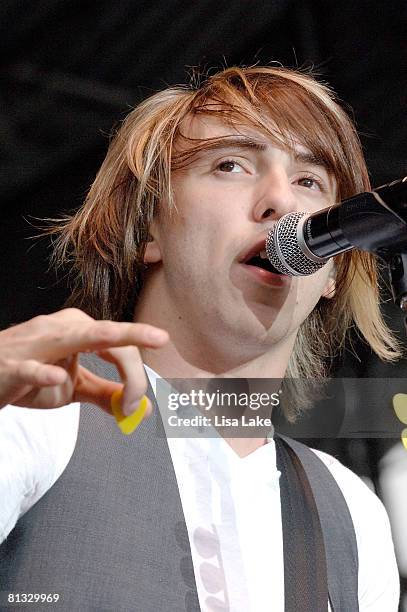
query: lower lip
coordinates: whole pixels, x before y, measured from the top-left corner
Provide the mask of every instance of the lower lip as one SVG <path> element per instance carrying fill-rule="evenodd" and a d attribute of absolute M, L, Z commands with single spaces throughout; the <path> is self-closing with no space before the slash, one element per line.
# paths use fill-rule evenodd
<path fill-rule="evenodd" d="M 270 286 L 277 287 L 282 287 L 287 285 L 287 283 L 290 279 L 290 277 L 286 275 L 279 275 L 266 270 L 259 267 L 245 264 L 241 264 L 244 269 L 253 276 L 259 281 Z"/>

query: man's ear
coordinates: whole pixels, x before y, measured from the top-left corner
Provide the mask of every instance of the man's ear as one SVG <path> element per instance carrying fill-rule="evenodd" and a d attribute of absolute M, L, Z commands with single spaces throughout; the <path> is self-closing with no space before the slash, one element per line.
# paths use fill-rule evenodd
<path fill-rule="evenodd" d="M 144 256 L 144 264 L 158 263 L 162 260 L 162 256 L 160 247 L 156 238 L 155 239 L 154 224 L 154 220 L 151 225 L 150 230 L 149 240 L 147 243 Z"/>
<path fill-rule="evenodd" d="M 162 259 L 160 247 L 154 238 L 147 243 L 144 255 L 144 263 L 146 264 L 159 263 Z"/>
<path fill-rule="evenodd" d="M 332 268 L 322 293 L 321 297 L 323 297 L 327 299 L 331 299 L 335 296 L 336 288 L 336 272 L 335 268 Z"/>

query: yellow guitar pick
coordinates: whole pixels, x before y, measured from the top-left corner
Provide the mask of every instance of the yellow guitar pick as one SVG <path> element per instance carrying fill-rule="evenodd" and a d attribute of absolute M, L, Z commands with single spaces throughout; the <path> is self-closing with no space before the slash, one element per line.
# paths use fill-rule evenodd
<path fill-rule="evenodd" d="M 393 396 L 393 407 L 397 417 L 402 423 L 407 425 L 407 394 L 399 393 Z M 407 450 L 407 427 L 401 432 L 401 440 L 406 450 Z"/>
<path fill-rule="evenodd" d="M 402 393 L 398 393 L 393 396 L 393 406 L 396 414 L 398 418 L 402 423 L 407 424 L 407 394 Z"/>
<path fill-rule="evenodd" d="M 122 411 L 121 405 L 123 393 L 122 389 L 113 393 L 111 397 L 111 406 L 112 412 L 116 420 L 118 426 L 124 435 L 128 435 L 134 432 L 143 419 L 148 405 L 148 400 L 146 396 L 143 397 L 135 411 L 130 416 L 125 416 Z"/>

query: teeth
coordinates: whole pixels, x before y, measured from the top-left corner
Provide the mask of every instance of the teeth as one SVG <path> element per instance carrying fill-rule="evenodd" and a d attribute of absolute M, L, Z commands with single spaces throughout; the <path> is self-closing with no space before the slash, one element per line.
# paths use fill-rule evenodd
<path fill-rule="evenodd" d="M 263 259 L 268 259 L 267 255 L 265 250 L 262 250 L 259 254 L 259 256 Z"/>

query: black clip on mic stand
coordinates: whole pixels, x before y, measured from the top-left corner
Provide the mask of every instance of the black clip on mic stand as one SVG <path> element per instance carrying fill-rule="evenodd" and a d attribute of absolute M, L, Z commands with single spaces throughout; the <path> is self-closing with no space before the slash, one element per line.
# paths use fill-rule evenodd
<path fill-rule="evenodd" d="M 377 253 L 386 263 L 388 267 L 389 276 L 394 303 L 398 305 L 403 312 L 406 313 L 404 320 L 405 329 L 407 335 L 407 249 L 406 252 L 400 253 L 387 254 Z"/>
<path fill-rule="evenodd" d="M 391 184 L 375 190 L 376 197 L 376 201 L 386 209 L 387 219 L 386 226 L 392 229 L 391 241 L 385 240 L 386 243 L 371 250 L 384 260 L 388 267 L 393 299 L 403 312 L 407 314 L 407 176 L 402 179 L 395 181 Z M 407 316 L 403 319 L 407 335 Z"/>

